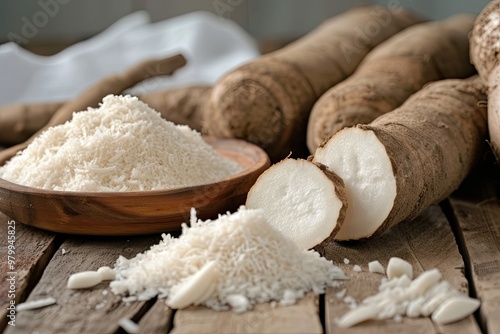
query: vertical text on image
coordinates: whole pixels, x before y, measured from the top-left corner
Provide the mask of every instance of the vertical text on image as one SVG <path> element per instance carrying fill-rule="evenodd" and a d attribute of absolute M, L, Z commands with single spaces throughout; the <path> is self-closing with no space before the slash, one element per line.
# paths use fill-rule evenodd
<path fill-rule="evenodd" d="M 11 326 L 15 326 L 16 314 L 16 282 L 17 278 L 16 265 L 16 222 L 13 220 L 9 220 L 7 224 L 7 266 L 8 270 L 6 279 L 8 283 L 7 297 L 9 301 L 7 308 L 7 318 L 9 318 L 8 324 Z"/>

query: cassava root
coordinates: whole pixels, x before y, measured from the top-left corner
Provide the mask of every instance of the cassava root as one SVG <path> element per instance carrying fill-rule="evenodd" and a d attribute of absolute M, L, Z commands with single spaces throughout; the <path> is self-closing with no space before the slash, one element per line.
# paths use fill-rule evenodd
<path fill-rule="evenodd" d="M 278 161 L 289 155 L 291 150 L 295 157 L 308 156 L 305 141 L 308 116 L 313 104 L 326 90 L 343 80 L 352 73 L 372 48 L 403 29 L 422 20 L 401 9 L 396 12 L 380 7 L 375 6 L 356 8 L 327 20 L 312 32 L 279 50 L 265 55 L 230 72 L 217 82 L 212 92 L 203 131 L 218 137 L 233 137 L 243 139 L 258 145 L 267 151 L 272 161 Z"/>
<path fill-rule="evenodd" d="M 468 35 L 474 23 L 475 15 L 461 14 L 445 20 L 422 23 L 412 26 L 395 35 L 372 50 L 361 63 L 352 76 L 330 89 L 320 97 L 313 107 L 308 123 L 307 136 L 307 144 L 311 154 L 324 141 L 343 128 L 360 124 L 368 124 L 379 116 L 398 107 L 411 95 L 418 91 L 427 83 L 445 79 L 470 77 L 475 71 L 469 59 L 469 44 Z"/>
<path fill-rule="evenodd" d="M 205 85 L 194 85 L 153 92 L 139 96 L 139 99 L 161 114 L 163 118 L 176 124 L 187 125 L 191 128 L 201 132 L 203 114 L 211 90 L 211 86 Z M 0 145 L 8 146 L 18 144 L 26 140 L 43 127 L 65 102 L 41 102 L 43 103 L 21 104 L 9 105 L 0 107 Z"/>
<path fill-rule="evenodd" d="M 335 240 L 350 240 L 379 236 L 396 224 L 413 219 L 425 208 L 444 199 L 455 191 L 471 170 L 481 159 L 487 137 L 487 113 L 484 105 L 486 89 L 478 77 L 464 80 L 445 80 L 430 84 L 412 96 L 399 108 L 378 118 L 368 125 L 359 125 L 339 131 L 315 151 L 313 161 L 322 163 L 342 178 L 345 184 L 348 206 L 345 219 L 340 230 L 335 236 Z"/>
<path fill-rule="evenodd" d="M 481 12 L 477 17 L 470 39 L 470 47 L 471 59 L 484 83 L 488 86 L 488 124 L 491 147 L 498 163 L 500 163 L 500 62 L 500 1 L 491 1 Z"/>

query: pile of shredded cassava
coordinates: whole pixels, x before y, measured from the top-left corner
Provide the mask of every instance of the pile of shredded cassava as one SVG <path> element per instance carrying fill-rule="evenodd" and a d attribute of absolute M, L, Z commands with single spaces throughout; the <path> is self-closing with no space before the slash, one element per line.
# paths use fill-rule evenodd
<path fill-rule="evenodd" d="M 209 145 L 204 142 L 199 133 L 186 126 L 176 125 L 161 118 L 160 114 L 135 97 L 110 95 L 104 98 L 99 108 L 90 108 L 86 111 L 75 113 L 72 120 L 61 125 L 50 128 L 33 141 L 26 149 L 14 157 L 0 169 L 0 177 L 12 182 L 33 187 L 54 190 L 83 191 L 131 191 L 164 189 L 197 185 L 212 182 L 236 173 L 240 171 L 240 166 L 219 156 Z"/>
<path fill-rule="evenodd" d="M 176 292 L 183 283 L 209 262 L 216 262 L 218 275 L 212 293 L 199 303 L 215 310 L 232 309 L 238 313 L 251 309 L 253 304 L 274 301 L 287 305 L 293 304 L 306 293 L 311 291 L 317 294 L 324 293 L 326 286 L 338 286 L 336 279 L 345 279 L 344 272 L 313 250 L 302 250 L 268 224 L 262 210 L 252 210 L 241 207 L 237 212 L 220 216 L 217 220 L 198 221 L 193 209 L 190 228 L 184 223 L 179 239 L 166 234 L 160 243 L 131 259 L 120 257 L 115 265 L 116 279 L 110 285 L 112 291 L 116 294 L 127 296 L 127 300 L 146 300 L 157 295 L 164 298 Z"/>

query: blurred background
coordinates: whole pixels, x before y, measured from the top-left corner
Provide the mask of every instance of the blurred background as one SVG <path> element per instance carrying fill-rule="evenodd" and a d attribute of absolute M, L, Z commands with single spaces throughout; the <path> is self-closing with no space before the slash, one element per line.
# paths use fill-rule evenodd
<path fill-rule="evenodd" d="M 318 0 L 190 0 L 86 0 L 0 0 L 0 43 L 14 41 L 31 51 L 46 55 L 55 53 L 67 46 L 95 35 L 123 16 L 139 10 L 147 10 L 154 22 L 195 11 L 209 11 L 223 19 L 233 20 L 258 42 L 261 51 L 265 52 L 283 43 L 298 38 L 312 29 L 325 19 L 360 4 L 378 4 L 384 6 L 402 6 L 430 19 L 440 19 L 459 12 L 468 12 L 477 13 L 484 7 L 488 0 L 356 0 L 344 1 Z M 22 31 L 23 27 L 31 22 L 37 32 L 25 38 Z"/>

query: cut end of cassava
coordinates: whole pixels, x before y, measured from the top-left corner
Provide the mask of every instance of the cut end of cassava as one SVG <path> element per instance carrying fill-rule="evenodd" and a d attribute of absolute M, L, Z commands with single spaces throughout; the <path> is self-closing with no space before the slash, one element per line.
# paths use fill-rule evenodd
<path fill-rule="evenodd" d="M 312 161 L 324 164 L 344 181 L 346 194 L 349 205 L 347 209 L 345 219 L 339 231 L 335 236 L 334 240 L 356 240 L 370 237 L 381 227 L 391 211 L 396 197 L 397 188 L 391 160 L 388 155 L 384 146 L 378 139 L 373 131 L 362 129 L 358 127 L 354 127 L 341 130 L 316 150 Z"/>
<path fill-rule="evenodd" d="M 239 82 L 235 82 L 230 76 L 215 86 L 210 97 L 208 115 L 205 120 L 205 127 L 208 134 L 220 137 L 227 137 L 243 139 L 265 148 L 274 144 L 284 128 L 284 121 L 279 106 L 279 101 L 271 94 L 269 90 L 258 82 L 253 80 L 246 80 Z"/>
<path fill-rule="evenodd" d="M 322 165 L 299 159 L 286 159 L 272 166 L 261 175 L 249 192 L 247 197 L 246 206 L 253 209 L 263 209 L 270 224 L 288 238 L 295 242 L 302 249 L 310 249 L 325 241 L 332 239 L 342 224 L 347 204 L 342 180 Z"/>

